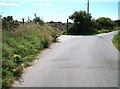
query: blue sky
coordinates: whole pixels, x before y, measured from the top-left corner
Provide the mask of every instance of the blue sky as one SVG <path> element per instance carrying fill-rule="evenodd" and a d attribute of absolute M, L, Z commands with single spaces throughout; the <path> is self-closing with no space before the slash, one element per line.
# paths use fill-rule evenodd
<path fill-rule="evenodd" d="M 68 17 L 69 16 L 75 12 L 75 11 L 86 10 L 86 1 L 88 0 L 59 0 L 40 0 L 7 0 L 7 2 L 3 1 L 0 1 L 0 15 L 1 13 L 3 17 L 4 16 L 12 15 L 14 19 L 20 20 L 24 17 L 27 21 L 29 15 L 30 19 L 33 19 L 34 17 L 34 13 L 35 13 L 42 18 L 45 22 L 50 21 L 57 21 L 66 22 L 66 20 Z M 104 17 L 108 17 L 114 20 L 118 19 L 118 2 L 119 0 L 101 0 L 90 0 L 90 13 L 92 14 L 93 18 Z"/>

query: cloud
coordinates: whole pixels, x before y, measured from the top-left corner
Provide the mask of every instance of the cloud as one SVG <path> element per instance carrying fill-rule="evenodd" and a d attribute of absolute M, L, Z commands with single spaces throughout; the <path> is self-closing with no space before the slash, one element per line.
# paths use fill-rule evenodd
<path fill-rule="evenodd" d="M 21 6 L 19 4 L 15 3 L 10 3 L 0 2 L 0 6 Z"/>

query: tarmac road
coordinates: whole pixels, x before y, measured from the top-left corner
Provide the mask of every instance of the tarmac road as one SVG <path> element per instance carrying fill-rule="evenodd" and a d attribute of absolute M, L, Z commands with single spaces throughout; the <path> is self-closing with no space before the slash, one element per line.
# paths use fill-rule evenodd
<path fill-rule="evenodd" d="M 14 87 L 118 87 L 118 51 L 113 45 L 111 40 L 113 37 L 117 32 L 110 32 L 112 33 L 108 33 L 91 36 L 71 36 L 63 35 L 58 38 L 60 42 L 59 43 L 55 43 L 51 45 L 50 49 L 45 49 L 47 50 L 43 51 L 38 61 L 35 61 L 33 65 L 27 68 L 25 72 L 22 76 L 23 82 L 20 83 L 16 80 L 13 86 Z"/>

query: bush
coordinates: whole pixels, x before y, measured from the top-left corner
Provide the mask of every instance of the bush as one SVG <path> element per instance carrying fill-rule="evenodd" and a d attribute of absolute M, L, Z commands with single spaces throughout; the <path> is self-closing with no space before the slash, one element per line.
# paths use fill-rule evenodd
<path fill-rule="evenodd" d="M 19 27 L 19 24 L 17 20 L 15 21 L 14 21 L 12 16 L 6 16 L 8 17 L 3 17 L 2 20 L 2 29 L 8 31 L 15 31 L 15 28 Z"/>
<path fill-rule="evenodd" d="M 120 26 L 120 20 L 116 20 L 114 21 L 116 25 L 116 26 Z"/>
<path fill-rule="evenodd" d="M 113 21 L 109 18 L 101 17 L 96 20 L 100 25 L 101 28 L 106 29 L 113 29 L 115 25 L 114 21 Z"/>
<path fill-rule="evenodd" d="M 68 34 L 72 34 L 77 35 L 81 34 L 85 35 L 91 33 L 90 31 L 93 29 L 91 29 L 92 27 L 93 22 L 92 24 L 92 18 L 91 14 L 87 14 L 85 11 L 81 11 L 77 12 L 78 11 L 75 12 L 69 17 L 72 21 L 73 19 L 74 25 L 73 23 L 73 27 L 72 27 L 68 30 Z"/>
<path fill-rule="evenodd" d="M 36 16 L 36 14 L 34 14 L 35 16 L 36 17 L 32 20 L 36 23 L 40 23 L 38 24 L 42 25 L 44 24 L 44 22 L 41 18 Z"/>

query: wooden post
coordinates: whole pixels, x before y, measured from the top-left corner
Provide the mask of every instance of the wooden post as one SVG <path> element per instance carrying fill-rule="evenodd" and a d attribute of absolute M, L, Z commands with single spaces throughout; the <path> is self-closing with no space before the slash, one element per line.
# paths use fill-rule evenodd
<path fill-rule="evenodd" d="M 67 20 L 67 33 L 68 31 L 68 18 Z"/>
<path fill-rule="evenodd" d="M 24 26 L 24 18 L 22 18 L 23 24 Z"/>

